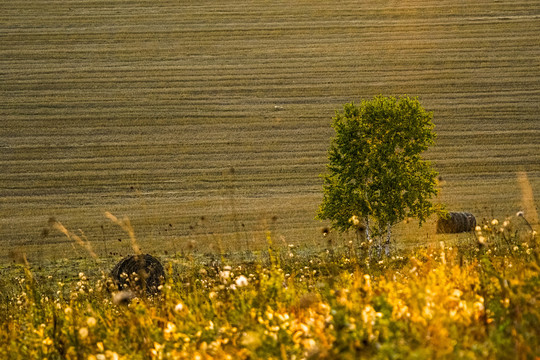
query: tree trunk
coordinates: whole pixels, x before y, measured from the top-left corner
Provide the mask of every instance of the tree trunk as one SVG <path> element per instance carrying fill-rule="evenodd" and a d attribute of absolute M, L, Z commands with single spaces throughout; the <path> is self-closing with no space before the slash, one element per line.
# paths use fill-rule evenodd
<path fill-rule="evenodd" d="M 388 257 L 390 253 L 390 248 L 391 230 L 391 225 L 389 222 L 387 225 L 387 235 L 385 245 L 385 255 Z"/>
<path fill-rule="evenodd" d="M 372 254 L 371 239 L 371 235 L 369 222 L 369 218 L 367 215 L 365 218 L 365 225 L 366 223 L 365 230 L 366 238 L 368 249 L 369 247 L 368 254 L 369 258 L 371 258 Z"/>

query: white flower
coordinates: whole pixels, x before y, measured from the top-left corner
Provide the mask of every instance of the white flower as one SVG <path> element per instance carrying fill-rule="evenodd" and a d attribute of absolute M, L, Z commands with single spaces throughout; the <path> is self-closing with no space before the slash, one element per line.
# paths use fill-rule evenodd
<path fill-rule="evenodd" d="M 182 312 L 183 308 L 184 310 L 184 305 L 180 302 L 175 306 L 174 311 L 177 313 Z"/>
<path fill-rule="evenodd" d="M 230 277 L 230 270 L 223 270 L 225 271 L 220 271 L 219 275 L 222 280 L 225 281 L 229 279 Z"/>
<path fill-rule="evenodd" d="M 89 317 L 88 319 L 87 317 L 87 323 L 89 327 L 92 327 L 96 325 L 97 324 L 97 320 L 93 317 Z"/>
<path fill-rule="evenodd" d="M 243 275 L 239 275 L 241 276 L 237 277 L 235 282 L 237 287 L 247 286 L 248 284 L 248 279 Z"/>

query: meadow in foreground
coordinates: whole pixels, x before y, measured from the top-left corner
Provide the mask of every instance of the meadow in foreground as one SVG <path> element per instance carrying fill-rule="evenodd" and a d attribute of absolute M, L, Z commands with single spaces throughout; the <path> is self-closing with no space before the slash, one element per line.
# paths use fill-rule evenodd
<path fill-rule="evenodd" d="M 365 244 L 347 240 L 317 252 L 292 246 L 286 247 L 273 245 L 271 232 L 267 234 L 268 250 L 236 261 L 228 256 L 215 259 L 187 255 L 165 259 L 167 278 L 158 295 L 136 297 L 130 301 L 117 291 L 101 261 L 86 260 L 82 263 L 52 263 L 39 270 L 23 264 L 2 269 L 0 311 L 0 358 L 7 359 L 350 359 L 366 358 L 399 359 L 455 358 L 466 359 L 537 359 L 540 352 L 540 255 L 535 232 L 515 232 L 511 222 L 493 220 L 478 227 L 467 244 L 450 246 L 443 243 L 410 251 L 395 252 L 392 256 L 381 260 L 366 261 Z"/>

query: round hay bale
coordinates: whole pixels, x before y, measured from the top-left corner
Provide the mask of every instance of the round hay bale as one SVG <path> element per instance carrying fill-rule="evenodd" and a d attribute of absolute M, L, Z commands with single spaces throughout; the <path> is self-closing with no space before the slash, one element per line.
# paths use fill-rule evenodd
<path fill-rule="evenodd" d="M 447 217 L 444 218 L 440 217 L 437 222 L 437 233 L 443 234 L 452 233 L 473 232 L 476 226 L 476 221 L 475 217 L 471 213 L 465 212 L 449 212 Z"/>
<path fill-rule="evenodd" d="M 159 291 L 159 286 L 164 282 L 165 276 L 164 268 L 156 258 L 148 254 L 143 254 L 139 255 L 130 255 L 121 260 L 112 270 L 111 275 L 120 290 L 129 289 L 139 292 L 156 293 Z"/>

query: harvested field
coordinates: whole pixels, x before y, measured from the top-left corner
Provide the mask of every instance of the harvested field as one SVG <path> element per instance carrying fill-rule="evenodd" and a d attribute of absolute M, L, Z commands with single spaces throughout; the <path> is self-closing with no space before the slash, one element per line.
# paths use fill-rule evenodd
<path fill-rule="evenodd" d="M 30 257 L 82 256 L 63 235 L 44 229 L 52 216 L 73 231 L 81 229 L 100 254 L 128 253 L 129 239 L 103 216 L 104 210 L 131 219 L 143 251 L 178 251 L 193 248 L 255 249 L 265 242 L 262 231 L 271 230 L 286 243 L 322 241 L 314 215 L 322 196 L 320 174 L 324 169 L 333 113 L 344 103 L 381 94 L 418 96 L 425 107 L 434 112 L 438 143 L 427 155 L 441 175 L 441 200 L 451 207 L 474 213 L 477 218 L 512 215 L 523 206 L 516 172 L 526 172 L 538 207 L 540 194 L 540 4 L 537 0 L 423 1 L 330 1 L 266 2 L 205 1 L 198 2 L 123 0 L 113 2 L 13 0 L 0 3 L 0 229 L 1 259 L 14 252 L 27 251 Z"/>

